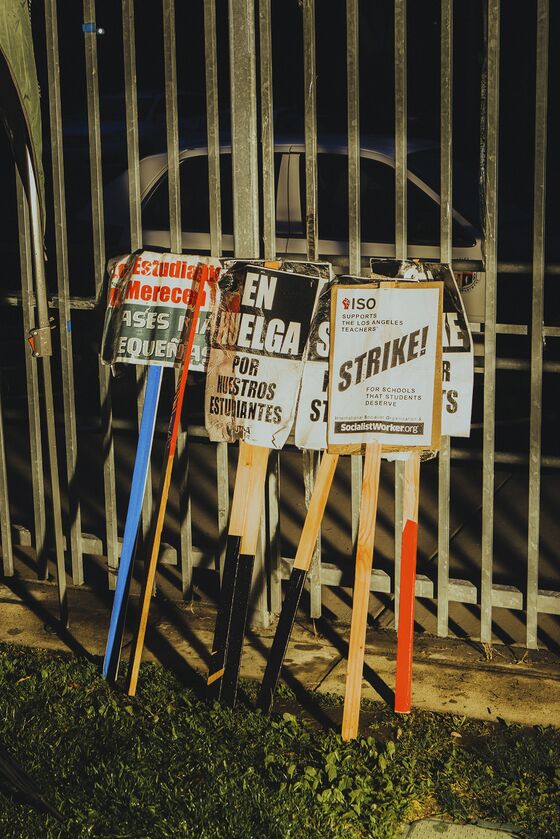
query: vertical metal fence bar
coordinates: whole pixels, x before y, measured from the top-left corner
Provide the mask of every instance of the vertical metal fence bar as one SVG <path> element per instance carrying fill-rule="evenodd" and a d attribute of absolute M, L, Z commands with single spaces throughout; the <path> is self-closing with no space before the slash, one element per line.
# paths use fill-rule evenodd
<path fill-rule="evenodd" d="M 230 63 L 232 155 L 234 246 L 236 256 L 241 257 L 257 258 L 259 254 L 259 217 L 258 184 L 256 58 L 254 6 L 252 0 L 229 0 L 229 41 Z"/>
<path fill-rule="evenodd" d="M 97 49 L 96 32 L 84 32 L 84 43 L 86 70 L 86 84 L 91 191 L 94 276 L 96 295 L 99 299 L 102 290 L 105 267 L 105 245 L 100 124 Z M 114 449 L 114 442 L 112 426 L 112 407 L 110 385 L 110 368 L 98 362 L 102 438 L 106 549 L 108 565 L 108 589 L 115 589 L 119 554 Z M 84 22 L 96 21 L 95 0 L 84 0 L 83 5 Z"/>
<path fill-rule="evenodd" d="M 440 183 L 441 209 L 440 222 L 440 236 L 441 262 L 452 263 L 452 203 L 453 139 L 453 0 L 441 0 L 440 132 L 441 140 Z M 439 456 L 438 475 L 438 560 L 437 593 L 437 632 L 439 637 L 446 637 L 448 633 L 449 599 L 449 549 L 450 527 L 450 479 L 451 475 L 450 446 L 450 437 L 442 437 Z"/>
<path fill-rule="evenodd" d="M 65 181 L 62 136 L 62 124 L 57 11 L 56 0 L 45 0 L 46 51 L 49 88 L 50 139 L 51 143 L 57 272 L 59 307 L 59 323 L 61 354 L 66 465 L 69 521 L 68 526 L 73 583 L 80 586 L 84 581 L 84 572 L 82 551 L 81 514 L 78 486 L 77 466 L 78 462 L 71 312 L 69 298 L 69 279 L 66 217 Z"/>
<path fill-rule="evenodd" d="M 13 576 L 14 572 L 13 551 L 11 531 L 11 522 L 9 498 L 4 430 L 2 400 L 2 384 L 0 378 L 0 527 L 2 554 L 2 562 L 3 572 L 5 576 Z"/>
<path fill-rule="evenodd" d="M 253 0 L 229 0 L 229 44 L 230 66 L 232 156 L 234 248 L 236 257 L 259 257 L 259 189 L 258 166 L 256 53 L 255 12 Z M 251 622 L 266 627 L 269 617 L 263 588 L 266 578 L 262 539 L 259 540 L 254 569 L 254 580 L 261 581 Z"/>
<path fill-rule="evenodd" d="M 168 168 L 169 200 L 170 235 L 171 250 L 175 252 L 181 252 L 181 204 L 179 170 L 179 134 L 177 90 L 176 41 L 175 18 L 175 0 L 163 0 L 164 69 L 165 79 L 166 133 Z"/>
<path fill-rule="evenodd" d="M 129 203 L 131 250 L 135 251 L 142 246 L 141 194 L 139 155 L 139 141 L 136 64 L 134 7 L 134 0 L 122 0 L 123 49 L 125 97 L 125 108 L 128 172 Z M 144 540 L 147 536 L 152 516 L 152 491 L 151 468 L 148 468 L 146 487 L 142 510 L 142 533 Z M 137 390 L 137 410 L 138 426 L 140 425 L 144 401 L 146 381 L 146 368 L 136 364 L 135 371 Z"/>
<path fill-rule="evenodd" d="M 171 252 L 180 253 L 182 249 L 181 206 L 179 167 L 179 131 L 177 90 L 175 0 L 163 0 L 164 71 L 165 81 L 166 127 L 166 137 L 168 168 L 170 238 Z M 186 430 L 182 423 L 177 442 L 176 472 L 178 472 L 178 504 L 180 528 L 180 539 L 179 558 L 181 569 L 182 591 L 184 597 L 191 591 L 193 562 L 192 551 L 192 530 L 191 507 L 188 480 L 188 450 Z M 177 383 L 180 373 L 175 369 L 175 382 Z"/>
<path fill-rule="evenodd" d="M 358 0 L 347 0 L 346 11 L 347 92 L 348 130 L 348 168 L 349 230 L 349 273 L 360 276 L 361 272 L 361 220 L 360 197 L 360 132 L 359 109 L 359 13 Z M 359 524 L 359 513 L 361 501 L 362 473 L 362 457 L 354 455 L 352 459 L 351 475 L 352 511 L 352 543 L 355 550 Z"/>
<path fill-rule="evenodd" d="M 347 83 L 348 137 L 348 188 L 349 210 L 349 269 L 351 274 L 359 275 L 361 271 L 361 229 L 360 206 L 360 141 L 359 96 L 359 39 L 358 0 L 347 0 L 346 23 Z"/>
<path fill-rule="evenodd" d="M 260 92 L 263 215 L 263 228 L 264 258 L 273 260 L 276 254 L 275 172 L 274 161 L 273 87 L 272 66 L 272 29 L 270 0 L 259 0 Z M 281 597 L 279 511 L 279 494 L 280 452 L 271 452 L 268 468 L 266 490 L 266 524 L 267 530 L 265 542 L 268 562 L 271 612 L 280 612 Z"/>
<path fill-rule="evenodd" d="M 67 586 L 64 551 L 60 487 L 52 378 L 51 355 L 46 353 L 42 358 L 42 366 L 49 472 L 52 500 L 53 523 L 60 620 L 63 626 L 68 626 L 68 611 Z M 44 262 L 43 235 L 37 186 L 29 150 L 27 148 L 27 173 L 29 193 L 29 216 L 31 231 L 31 243 L 36 297 L 38 329 L 50 329 Z"/>
<path fill-rule="evenodd" d="M 218 563 L 217 568 L 221 579 L 223 572 L 225 560 L 226 546 L 226 538 L 228 526 L 229 514 L 229 485 L 228 462 L 228 444 L 224 442 L 218 442 L 216 446 L 217 513 L 218 535 L 218 543 L 220 547 L 220 551 L 217 559 Z"/>
<path fill-rule="evenodd" d="M 322 606 L 321 599 L 321 568 L 320 564 L 321 558 L 321 542 L 319 536 L 316 543 L 308 572 L 308 576 L 310 591 L 310 618 L 315 619 L 320 618 Z M 302 452 L 302 460 L 306 508 L 308 509 L 310 504 L 316 479 L 316 476 L 320 461 L 320 457 L 319 452 L 305 449 Z"/>
<path fill-rule="evenodd" d="M 319 236 L 318 229 L 318 175 L 317 142 L 316 36 L 315 25 L 315 0 L 304 0 L 303 6 L 304 94 L 305 181 L 306 250 L 308 261 L 317 261 Z M 321 536 L 319 532 L 307 577 L 310 590 L 310 617 L 314 619 L 321 617 Z M 316 452 L 304 451 L 302 459 L 306 507 L 310 501 L 320 457 Z"/>
<path fill-rule="evenodd" d="M 481 622 L 480 635 L 482 643 L 490 643 L 492 639 L 492 570 L 493 560 L 495 429 L 496 328 L 497 267 L 498 157 L 499 93 L 500 16 L 500 0 L 488 0 L 487 67 L 487 92 L 486 135 L 487 139 L 485 227 L 486 245 L 486 282 L 484 343 L 483 456 L 481 586 Z"/>
<path fill-rule="evenodd" d="M 221 200 L 220 171 L 220 146 L 219 129 L 217 36 L 215 0 L 204 0 L 205 69 L 208 147 L 209 177 L 210 231 L 211 254 L 216 257 L 221 256 L 222 245 Z"/>
<path fill-rule="evenodd" d="M 304 0 L 303 6 L 304 70 L 304 126 L 306 191 L 305 195 L 306 219 L 307 257 L 310 261 L 316 261 L 318 257 L 317 172 L 317 125 L 316 102 L 316 44 L 315 21 L 315 0 Z"/>
<path fill-rule="evenodd" d="M 355 550 L 357 542 L 359 526 L 360 503 L 362 482 L 362 455 L 352 455 L 350 459 L 351 461 L 351 530 L 353 551 Z"/>
<path fill-rule="evenodd" d="M 261 137 L 262 171 L 263 217 L 264 259 L 274 259 L 276 255 L 275 188 L 274 149 L 273 98 L 272 59 L 272 32 L 270 0 L 259 0 L 260 83 Z"/>
<path fill-rule="evenodd" d="M 395 0 L 394 15 L 394 54 L 395 76 L 395 229 L 396 259 L 405 259 L 407 254 L 407 63 L 406 0 Z M 395 555 L 394 584 L 395 628 L 398 628 L 400 561 L 402 543 L 404 462 L 399 461 L 395 462 Z"/>
<path fill-rule="evenodd" d="M 270 566 L 270 608 L 272 614 L 279 615 L 281 610 L 282 602 L 281 573 L 281 545 L 279 511 L 280 485 L 280 458 L 278 453 L 272 453 L 271 464 L 268 471 L 267 486 L 267 507 L 269 532 L 268 537 L 269 562 Z"/>
<path fill-rule="evenodd" d="M 527 648 L 537 649 L 540 521 L 541 465 L 543 341 L 546 183 L 548 86 L 549 17 L 549 0 L 538 0 L 537 13 L 535 150 L 533 230 L 533 283 L 531 337 L 531 391 L 528 514 L 527 622 Z"/>
<path fill-rule="evenodd" d="M 216 257 L 221 256 L 222 248 L 221 195 L 218 85 L 217 32 L 215 0 L 204 0 L 205 71 L 208 147 L 210 227 L 210 240 L 211 254 Z M 219 442 L 216 447 L 217 475 L 217 490 L 218 508 L 217 512 L 219 553 L 217 557 L 217 568 L 221 578 L 225 560 L 226 538 L 229 512 L 228 444 Z"/>
<path fill-rule="evenodd" d="M 405 259 L 407 255 L 407 61 L 406 0 L 395 0 L 394 23 L 395 96 L 395 213 L 396 259 Z"/>
<path fill-rule="evenodd" d="M 38 578 L 48 580 L 48 570 L 46 548 L 46 532 L 45 493 L 43 463 L 39 387 L 37 365 L 27 347 L 27 337 L 36 324 L 32 279 L 31 246 L 29 234 L 29 212 L 22 182 L 18 171 L 16 169 L 16 182 L 18 213 L 18 230 L 22 292 L 23 335 L 26 377 L 29 431 L 34 522 L 34 544 L 36 555 Z"/>

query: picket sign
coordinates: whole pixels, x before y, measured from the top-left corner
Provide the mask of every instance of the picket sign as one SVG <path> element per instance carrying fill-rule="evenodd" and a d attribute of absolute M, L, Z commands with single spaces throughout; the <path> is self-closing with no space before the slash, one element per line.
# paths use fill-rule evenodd
<path fill-rule="evenodd" d="M 113 364 L 157 365 L 164 367 L 177 367 L 180 360 L 177 354 L 183 343 L 184 324 L 187 310 L 191 307 L 195 297 L 194 280 L 198 264 L 204 263 L 208 268 L 210 280 L 201 304 L 191 356 L 190 369 L 196 372 L 205 372 L 209 353 L 211 316 L 219 296 L 218 278 L 221 271 L 220 259 L 204 256 L 139 250 L 130 255 L 111 261 L 109 270 L 111 275 L 108 304 L 105 314 L 101 351 L 103 361 Z"/>
<path fill-rule="evenodd" d="M 171 479 L 172 469 L 180 427 L 183 402 L 192 351 L 200 310 L 205 294 L 205 285 L 208 274 L 208 267 L 200 263 L 195 270 L 193 287 L 198 286 L 192 310 L 192 315 L 188 329 L 185 322 L 184 342 L 185 348 L 181 361 L 179 378 L 176 389 L 171 413 L 164 457 L 164 465 L 155 516 L 154 528 L 149 541 L 149 558 L 145 568 L 145 574 L 140 597 L 139 612 L 131 653 L 127 677 L 127 691 L 130 696 L 135 695 L 147 624 L 158 559 Z"/>
<path fill-rule="evenodd" d="M 316 480 L 289 580 L 272 646 L 268 656 L 266 668 L 257 699 L 257 706 L 266 713 L 270 712 L 279 678 L 289 642 L 305 581 L 311 562 L 338 460 L 338 455 L 325 452 L 322 456 L 317 475 Z"/>
<path fill-rule="evenodd" d="M 202 262 L 217 280 L 221 266 L 219 261 L 212 258 L 170 253 L 159 253 L 139 250 L 129 255 L 110 262 L 108 268 L 111 278 L 108 304 L 105 315 L 101 354 L 103 363 L 148 365 L 145 395 L 119 566 L 102 674 L 108 681 L 115 681 L 118 674 L 138 532 L 153 442 L 159 398 L 164 367 L 175 365 L 184 332 L 187 308 L 192 307 L 197 266 Z M 207 358 L 209 314 L 216 301 L 216 283 L 213 283 L 210 294 L 202 299 L 205 316 L 203 324 L 199 315 L 192 327 L 197 348 L 196 370 L 204 370 Z"/>
<path fill-rule="evenodd" d="M 258 536 L 258 529 L 247 537 L 246 529 L 249 500 L 252 500 L 251 521 L 256 517 L 256 504 L 261 500 L 261 506 L 258 516 L 257 529 L 260 522 L 264 485 L 269 450 L 248 444 L 240 439 L 238 461 L 232 501 L 220 593 L 220 598 L 215 626 L 211 657 L 207 679 L 207 696 L 212 699 L 221 699 L 223 686 L 227 652 L 229 648 L 230 633 L 236 593 L 238 606 L 241 599 L 241 593 L 236 585 L 240 567 L 241 541 L 245 534 L 245 541 L 253 544 L 255 553 Z M 262 488 L 258 495 L 252 497 L 251 492 L 255 490 L 255 471 L 259 476 L 263 471 Z M 230 698 L 232 691 L 231 661 L 228 671 Z M 279 268 L 280 262 L 266 262 L 264 267 Z M 250 562 L 246 559 L 243 563 L 245 573 Z M 246 609 L 248 608 L 249 594 L 247 596 Z M 239 635 L 239 624 L 235 628 Z M 253 565 L 251 563 L 251 578 Z"/>
<path fill-rule="evenodd" d="M 378 501 L 381 454 L 381 445 L 377 443 L 367 443 L 364 464 L 357 545 L 355 574 L 346 685 L 342 726 L 342 740 L 349 740 L 357 737 L 358 731 L 368 609 Z"/>
<path fill-rule="evenodd" d="M 416 574 L 420 472 L 420 455 L 414 451 L 405 462 L 403 494 L 403 532 L 402 539 L 398 632 L 397 643 L 396 682 L 394 711 L 402 713 L 409 713 L 411 708 L 412 673 Z"/>
<path fill-rule="evenodd" d="M 219 606 L 215 628 L 212 654 L 207 681 L 208 695 L 233 707 L 236 699 L 243 643 L 248 613 L 255 557 L 259 535 L 269 451 L 283 447 L 293 423 L 305 349 L 307 345 L 311 320 L 321 283 L 320 274 L 296 276 L 293 271 L 281 271 L 278 261 L 263 266 L 235 263 L 226 272 L 220 307 L 216 311 L 208 369 L 205 406 L 206 426 L 211 440 L 231 442 L 239 439 L 239 458 L 231 512 Z"/>
<path fill-rule="evenodd" d="M 381 454 L 405 460 L 405 522 L 402 551 L 400 618 L 398 638 L 396 710 L 410 711 L 420 458 L 426 451 L 435 452 L 439 446 L 441 419 L 442 282 L 404 283 L 383 281 L 375 285 L 341 285 L 332 289 L 328 432 L 329 451 L 346 454 L 366 452 L 361 502 L 342 736 L 346 740 L 357 737 L 376 516 Z"/>

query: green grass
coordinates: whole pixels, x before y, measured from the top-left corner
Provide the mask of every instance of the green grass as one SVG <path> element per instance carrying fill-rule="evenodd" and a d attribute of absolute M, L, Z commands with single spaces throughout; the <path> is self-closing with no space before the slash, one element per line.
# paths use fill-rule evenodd
<path fill-rule="evenodd" d="M 63 826 L 0 791 L 0 837 L 127 837 L 157 839 L 161 837 L 292 839 L 327 839 L 362 837 L 389 839 L 403 821 L 439 813 L 458 820 L 478 819 L 515 825 L 521 835 L 537 839 L 560 837 L 560 730 L 485 723 L 421 712 L 398 718 L 383 706 L 370 703 L 363 707 L 369 723 L 367 736 L 345 745 L 336 732 L 298 721 L 299 711 L 268 718 L 242 704 L 234 711 L 199 700 L 193 691 L 181 686 L 170 673 L 154 665 L 143 666 L 136 701 L 108 688 L 95 665 L 85 660 L 10 646 L 0 646 L 0 739 L 37 782 L 48 799 L 66 816 Z M 333 700 L 325 699 L 325 709 L 332 713 Z"/>

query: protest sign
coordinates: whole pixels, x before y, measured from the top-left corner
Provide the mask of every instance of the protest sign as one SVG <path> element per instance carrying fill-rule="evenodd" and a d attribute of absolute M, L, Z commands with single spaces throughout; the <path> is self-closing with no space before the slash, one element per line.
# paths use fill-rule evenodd
<path fill-rule="evenodd" d="M 474 366 L 472 338 L 461 295 L 458 291 L 454 275 L 449 266 L 442 264 L 421 265 L 429 271 L 423 274 L 423 279 L 444 281 L 442 336 L 442 405 L 441 434 L 451 436 L 469 436 L 472 409 Z M 295 443 L 299 448 L 321 450 L 327 447 L 328 384 L 328 368 L 330 320 L 330 289 L 321 293 L 311 329 L 308 353 L 305 362 L 295 424 Z M 376 277 L 391 278 L 402 277 L 410 263 L 393 260 L 379 260 L 371 263 Z M 357 283 L 364 283 L 362 278 L 340 277 L 340 283 L 347 284 L 353 280 Z M 415 272 L 411 277 L 408 271 L 407 279 L 417 281 L 420 269 L 417 263 L 413 263 Z"/>
<path fill-rule="evenodd" d="M 474 377 L 473 342 L 468 320 L 465 312 L 464 299 L 458 288 L 455 276 L 449 265 L 441 263 L 429 263 L 410 260 L 371 260 L 371 269 L 378 276 L 383 276 L 415 282 L 430 280 L 443 281 L 442 364 L 442 435 L 468 437 L 470 433 Z"/>
<path fill-rule="evenodd" d="M 319 450 L 325 449 L 327 444 L 328 377 L 328 367 L 329 349 L 331 288 L 329 286 L 321 291 L 311 328 L 307 355 L 305 360 L 295 422 L 295 445 L 302 449 Z"/>
<path fill-rule="evenodd" d="M 390 449 L 416 448 L 435 450 L 439 445 L 441 419 L 441 335 L 442 283 L 427 282 L 417 286 L 406 283 L 391 283 L 391 287 L 366 285 L 358 286 L 336 286 L 332 288 L 328 436 L 329 450 L 341 453 L 360 452 L 366 443 L 377 442 Z"/>
<path fill-rule="evenodd" d="M 279 449 L 284 445 L 292 427 L 311 321 L 319 289 L 323 281 L 318 277 L 239 263 L 223 276 L 220 303 L 215 312 L 212 330 L 212 342 L 207 375 L 205 407 L 206 426 L 211 440 L 232 442 L 241 439 L 253 445 Z"/>
<path fill-rule="evenodd" d="M 305 262 L 298 265 L 299 273 L 287 272 L 271 262 L 265 266 L 236 260 L 223 276 L 221 302 L 213 320 L 212 341 L 206 388 L 206 425 L 211 440 L 240 441 L 238 465 L 227 537 L 220 603 L 217 615 L 207 684 L 210 696 L 235 705 L 243 644 L 259 530 L 269 449 L 283 447 L 292 426 L 311 320 L 319 291 L 331 266 L 318 267 Z"/>
<path fill-rule="evenodd" d="M 206 285 L 191 357 L 190 370 L 204 372 L 208 362 L 210 314 L 217 301 L 218 287 L 216 282 L 221 270 L 220 260 L 209 257 L 140 251 L 117 260 L 112 266 L 108 305 L 104 325 L 101 356 L 103 361 L 110 364 L 123 363 L 172 367 L 179 361 L 183 348 L 182 333 L 188 309 L 194 302 L 196 291 L 193 287 L 193 278 L 198 262 L 209 266 L 209 283 Z"/>

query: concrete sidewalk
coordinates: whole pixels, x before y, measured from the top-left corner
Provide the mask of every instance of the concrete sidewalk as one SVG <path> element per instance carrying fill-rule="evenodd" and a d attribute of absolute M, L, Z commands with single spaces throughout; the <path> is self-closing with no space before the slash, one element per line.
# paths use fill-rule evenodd
<path fill-rule="evenodd" d="M 507 839 L 515 836 L 515 834 L 495 826 L 467 825 L 452 824 L 434 819 L 426 819 L 407 826 L 401 835 L 401 839 L 442 839 L 443 836 L 447 839 Z"/>
<path fill-rule="evenodd" d="M 560 660 L 552 654 L 496 645 L 489 650 L 472 641 L 441 639 L 421 634 L 415 641 L 413 684 L 413 708 L 489 720 L 503 719 L 520 724 L 560 725 Z M 79 655 L 102 656 L 105 648 L 112 595 L 100 595 L 84 587 L 69 589 L 70 629 L 64 631 L 58 623 L 57 593 L 54 584 L 17 581 L 0 587 L 0 641 L 73 652 Z M 206 604 L 174 602 L 158 598 L 153 601 L 144 660 L 157 660 L 187 679 L 206 673 L 213 634 L 215 611 Z M 340 623 L 296 621 L 285 665 L 284 678 L 297 695 L 311 695 L 316 691 L 344 695 L 349 627 Z M 362 697 L 392 704 L 395 675 L 396 636 L 393 631 L 369 629 L 367 639 Z M 242 666 L 242 677 L 261 680 L 274 631 L 273 627 L 265 630 L 250 630 L 245 645 Z M 125 648 L 122 660 L 129 654 Z"/>

